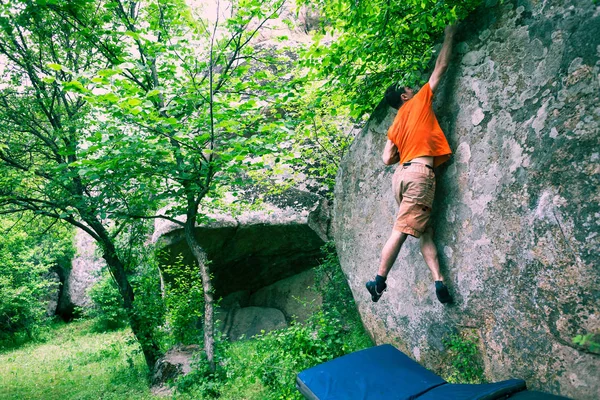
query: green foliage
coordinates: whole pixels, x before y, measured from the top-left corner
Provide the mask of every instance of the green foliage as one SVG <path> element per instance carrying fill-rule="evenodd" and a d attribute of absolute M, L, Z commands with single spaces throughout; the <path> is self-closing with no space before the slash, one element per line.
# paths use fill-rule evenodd
<path fill-rule="evenodd" d="M 204 305 L 203 287 L 200 275 L 197 266 L 184 263 L 182 256 L 179 256 L 172 265 L 165 265 L 162 267 L 165 279 L 165 291 L 166 321 L 168 325 L 171 337 L 174 343 L 191 344 L 202 340 L 202 334 L 201 323 L 203 315 Z"/>
<path fill-rule="evenodd" d="M 38 219 L 36 224 L 30 223 L 32 215 L 23 215 L 21 219 L 6 217 L 0 218 L 0 341 L 5 346 L 16 344 L 25 339 L 33 338 L 45 321 L 48 294 L 58 289 L 55 283 L 48 280 L 49 269 L 59 264 L 64 266 L 73 254 L 72 232 L 58 225 L 52 226 L 49 220 Z"/>
<path fill-rule="evenodd" d="M 323 301 L 323 309 L 349 319 L 355 315 L 356 306 L 345 276 L 339 262 L 334 241 L 329 241 L 321 249 L 325 255 L 319 266 L 315 268 L 315 274 L 316 290 L 322 295 Z"/>
<path fill-rule="evenodd" d="M 346 332 L 341 320 L 322 310 L 313 315 L 305 325 L 293 324 L 288 329 L 270 332 L 256 338 L 260 343 L 254 358 L 255 367 L 255 374 L 263 384 L 273 391 L 271 398 L 301 398 L 295 387 L 295 375 L 305 369 L 353 351 L 344 340 Z"/>
<path fill-rule="evenodd" d="M 200 353 L 197 360 L 193 364 L 193 370 L 185 376 L 179 378 L 175 383 L 176 390 L 180 393 L 185 393 L 194 397 L 198 397 L 204 399 L 212 399 L 221 397 L 221 393 L 226 384 L 227 379 L 226 368 L 222 363 L 221 354 L 227 345 L 219 340 L 216 349 L 218 349 L 215 359 L 219 364 L 215 371 L 212 371 L 210 364 L 204 353 Z"/>
<path fill-rule="evenodd" d="M 94 286 L 89 289 L 88 293 L 93 303 L 92 307 L 85 309 L 86 316 L 94 319 L 94 329 L 98 332 L 102 332 L 120 329 L 126 326 L 128 320 L 128 316 L 123 306 L 123 300 L 113 279 L 107 272 Z"/>
<path fill-rule="evenodd" d="M 479 4 L 481 0 L 457 1 L 415 0 L 379 0 L 367 2 L 357 2 L 350 0 L 304 0 L 300 4 L 308 4 L 318 9 L 322 17 L 320 31 L 315 33 L 314 43 L 303 56 L 304 63 L 316 73 L 315 79 L 322 79 L 326 81 L 325 88 L 334 90 L 343 95 L 352 109 L 352 115 L 357 119 L 369 113 L 380 100 L 387 86 L 400 81 L 416 83 L 422 80 L 421 74 L 427 67 L 433 52 L 433 44 L 440 40 L 445 26 L 463 18 Z"/>
<path fill-rule="evenodd" d="M 461 334 L 453 334 L 446 337 L 443 341 L 448 353 L 445 358 L 450 367 L 444 372 L 444 377 L 448 382 L 455 383 L 481 383 L 485 382 L 484 372 L 481 357 L 477 345 L 478 339 L 474 333 L 470 332 L 466 332 Z"/>
<path fill-rule="evenodd" d="M 302 397 L 295 387 L 295 375 L 302 370 L 355 350 L 351 348 L 345 340 L 348 332 L 342 322 L 327 312 L 318 311 L 304 324 L 294 323 L 288 328 L 261 334 L 248 341 L 247 345 L 220 343 L 217 370 L 212 373 L 205 359 L 200 359 L 192 373 L 176 382 L 178 389 L 205 398 L 217 398 L 232 391 L 232 385 L 242 385 L 254 388 L 259 387 L 267 390 L 259 390 L 263 399 L 301 399 Z M 240 357 L 240 350 L 245 351 Z"/>
<path fill-rule="evenodd" d="M 329 242 L 323 248 L 326 255 L 316 270 L 316 281 L 321 283 L 315 288 L 323 295 L 322 309 L 318 310 L 303 324 L 294 322 L 288 328 L 261 334 L 253 338 L 231 343 L 218 340 L 217 351 L 218 369 L 212 373 L 205 359 L 200 359 L 192 373 L 176 382 L 178 390 L 204 398 L 218 398 L 302 399 L 302 397 L 295 387 L 295 375 L 305 369 L 348 353 L 366 348 L 372 345 L 370 338 L 366 335 L 350 290 L 339 263 L 333 242 Z"/>
<path fill-rule="evenodd" d="M 135 315 L 143 324 L 140 328 L 142 335 L 137 338 L 139 341 L 148 340 L 156 341 L 159 345 L 162 345 L 161 350 L 166 350 L 168 334 L 164 331 L 166 308 L 164 298 L 163 300 L 160 284 L 160 274 L 153 251 L 148 251 L 145 258 L 141 259 L 137 265 L 135 274 L 130 278 L 132 283 L 135 296 L 135 301 L 133 311 Z"/>
<path fill-rule="evenodd" d="M 600 333 L 588 333 L 586 334 L 581 334 L 576 336 L 572 339 L 573 343 L 590 352 L 596 354 L 600 354 Z"/>
<path fill-rule="evenodd" d="M 317 186 L 321 186 L 316 189 L 325 189 L 328 196 L 332 198 L 338 168 L 342 158 L 352 141 L 356 127 L 351 124 L 350 111 L 349 105 L 345 103 L 345 97 L 332 91 L 325 93 L 323 88 L 311 84 L 300 77 L 298 81 L 298 96 L 288 102 L 285 106 L 294 129 L 294 135 L 290 142 L 292 151 L 288 157 L 288 162 L 298 170 L 306 175 L 306 179 L 314 181 Z M 286 155 L 280 155 L 281 160 L 286 161 Z"/>

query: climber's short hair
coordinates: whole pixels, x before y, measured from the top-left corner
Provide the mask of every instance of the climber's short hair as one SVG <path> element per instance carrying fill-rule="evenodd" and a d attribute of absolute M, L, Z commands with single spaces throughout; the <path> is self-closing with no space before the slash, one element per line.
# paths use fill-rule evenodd
<path fill-rule="evenodd" d="M 388 87 L 385 93 L 385 99 L 388 105 L 393 108 L 398 109 L 402 106 L 403 102 L 401 98 L 401 94 L 407 94 L 405 88 L 407 87 L 401 83 L 395 83 Z"/>

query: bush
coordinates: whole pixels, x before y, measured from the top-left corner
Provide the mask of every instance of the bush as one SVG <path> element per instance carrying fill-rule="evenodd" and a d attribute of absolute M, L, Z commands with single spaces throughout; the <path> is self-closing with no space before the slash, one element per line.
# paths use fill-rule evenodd
<path fill-rule="evenodd" d="M 47 271 L 46 267 L 25 262 L 11 265 L 4 264 L 0 276 L 0 341 L 20 341 L 19 334 L 24 333 L 28 339 L 32 338 L 44 321 L 45 317 L 45 305 L 39 300 L 51 289 L 52 283 L 44 279 L 44 275 Z"/>
<path fill-rule="evenodd" d="M 287 329 L 267 333 L 257 338 L 258 343 L 256 354 L 253 360 L 255 374 L 265 386 L 272 391 L 272 398 L 302 398 L 295 387 L 295 375 L 303 370 L 353 351 L 344 340 L 347 332 L 343 326 L 341 320 L 326 312 L 319 311 L 310 318 L 306 325 L 294 324 Z"/>
<path fill-rule="evenodd" d="M 13 217 L 1 217 L 0 222 L 0 341 L 3 347 L 19 344 L 20 342 L 34 338 L 46 321 L 46 312 L 47 302 L 43 300 L 50 292 L 57 289 L 56 284 L 47 279 L 48 271 L 56 264 L 63 263 L 73 255 L 72 231 L 57 225 L 48 230 L 44 227 L 46 221 L 41 220 L 35 225 L 26 225 Z M 41 233 L 36 232 L 40 227 L 45 229 Z"/>
<path fill-rule="evenodd" d="M 166 277 L 165 292 L 166 320 L 175 343 L 192 344 L 202 340 L 202 327 L 201 322 L 203 317 L 204 303 L 203 287 L 197 266 L 185 264 L 181 256 L 171 265 L 166 265 L 162 268 Z"/>
<path fill-rule="evenodd" d="M 93 330 L 100 332 L 109 331 L 120 329 L 126 326 L 128 321 L 128 316 L 126 310 L 124 309 L 122 297 L 118 290 L 115 282 L 109 274 L 105 274 L 97 283 L 88 290 L 93 306 L 85 310 L 85 315 L 94 319 L 94 323 Z"/>

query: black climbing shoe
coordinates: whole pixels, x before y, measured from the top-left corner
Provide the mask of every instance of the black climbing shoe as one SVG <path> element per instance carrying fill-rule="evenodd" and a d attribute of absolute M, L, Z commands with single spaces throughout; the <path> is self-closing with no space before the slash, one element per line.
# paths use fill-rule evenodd
<path fill-rule="evenodd" d="M 366 283 L 366 287 L 370 294 L 371 294 L 371 298 L 373 302 L 377 302 L 382 295 L 383 293 L 386 289 L 386 287 L 385 286 L 381 292 L 378 292 L 376 286 L 377 286 L 375 281 L 369 281 Z"/>
<path fill-rule="evenodd" d="M 443 282 L 444 281 L 435 281 L 436 295 L 439 301 L 444 304 L 452 302 L 452 298 L 449 293 L 447 288 Z"/>

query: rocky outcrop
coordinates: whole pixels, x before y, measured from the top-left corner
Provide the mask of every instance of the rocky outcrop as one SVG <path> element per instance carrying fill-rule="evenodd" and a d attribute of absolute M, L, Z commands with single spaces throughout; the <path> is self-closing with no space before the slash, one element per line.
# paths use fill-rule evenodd
<path fill-rule="evenodd" d="M 210 266 L 216 297 L 223 297 L 237 291 L 244 290 L 252 292 L 316 266 L 322 256 L 321 247 L 326 242 L 329 217 L 326 200 L 317 195 L 297 190 L 290 190 L 272 199 L 257 211 L 246 211 L 235 217 L 228 214 L 210 214 L 208 221 L 197 226 L 195 232 L 198 242 L 206 252 L 211 262 Z M 166 251 L 162 263 L 173 263 L 180 254 L 185 262 L 191 263 L 193 259 L 185 240 L 183 229 L 177 224 L 162 221 L 156 224 L 153 240 Z"/>
<path fill-rule="evenodd" d="M 437 170 L 437 190 L 433 221 L 443 272 L 449 281 L 456 301 L 454 306 L 443 306 L 436 301 L 430 274 L 420 254 L 417 240 L 408 238 L 389 277 L 388 290 L 378 303 L 372 303 L 363 285 L 375 275 L 382 247 L 392 228 L 396 206 L 391 190 L 391 178 L 395 168 L 382 165 L 380 156 L 395 112 L 382 103 L 343 161 L 337 180 L 332 227 L 340 259 L 366 326 L 377 343 L 393 343 L 428 367 L 438 371 L 444 351 L 443 338 L 451 332 L 469 329 L 478 334 L 487 379 L 494 381 L 512 377 L 526 379 L 528 387 L 581 399 L 597 399 L 600 393 L 600 355 L 575 344 L 572 339 L 578 335 L 600 331 L 599 291 L 600 216 L 600 8 L 589 1 L 551 1 L 488 2 L 462 26 L 451 67 L 436 95 L 435 111 L 454 151 L 453 159 Z"/>
<path fill-rule="evenodd" d="M 259 290 L 250 296 L 249 303 L 251 306 L 270 307 L 276 308 L 282 311 L 285 317 L 286 321 L 290 322 L 295 319 L 303 323 L 323 302 L 320 296 L 314 289 L 314 270 L 310 270 L 280 281 Z"/>
<path fill-rule="evenodd" d="M 192 369 L 192 364 L 195 355 L 199 352 L 200 348 L 198 345 L 189 345 L 187 346 L 175 346 L 165 353 L 165 355 L 158 360 L 155 365 L 152 378 L 152 391 L 154 395 L 165 396 L 172 395 L 172 390 L 166 385 L 170 382 L 173 382 L 178 377 L 187 375 Z"/>
<path fill-rule="evenodd" d="M 233 309 L 229 316 L 231 318 L 230 323 L 225 322 L 224 334 L 229 340 L 234 341 L 244 338 L 248 339 L 263 332 L 267 332 L 287 327 L 287 325 L 284 314 L 278 309 L 274 308 L 260 307 L 250 307 Z"/>
<path fill-rule="evenodd" d="M 56 313 L 66 320 L 70 320 L 73 317 L 77 307 L 88 307 L 92 303 L 86 291 L 100 279 L 100 272 L 105 264 L 104 260 L 96 254 L 96 245 L 94 239 L 82 230 L 76 229 L 75 242 L 76 253 L 70 269 L 61 270 L 63 283 Z"/>
<path fill-rule="evenodd" d="M 263 331 L 266 332 L 287 327 L 293 321 L 304 322 L 322 303 L 322 299 L 319 293 L 313 289 L 315 282 L 314 270 L 309 270 L 260 289 L 252 294 L 248 291 L 240 291 L 232 293 L 221 300 L 217 311 L 218 329 L 233 342 L 241 337 L 249 338 Z"/>

